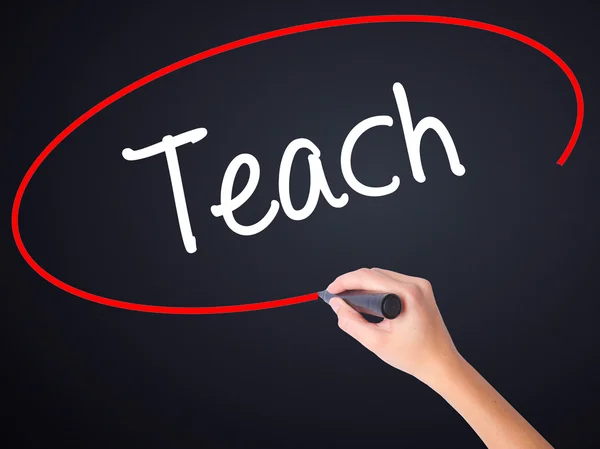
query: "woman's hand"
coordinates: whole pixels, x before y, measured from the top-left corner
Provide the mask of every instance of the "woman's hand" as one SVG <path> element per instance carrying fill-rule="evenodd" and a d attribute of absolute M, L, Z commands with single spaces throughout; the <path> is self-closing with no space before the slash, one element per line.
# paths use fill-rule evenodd
<path fill-rule="evenodd" d="M 402 300 L 403 310 L 397 318 L 376 323 L 370 323 L 340 298 L 331 298 L 330 305 L 337 314 L 340 327 L 387 363 L 423 381 L 444 398 L 469 424 L 490 449 L 520 448 L 525 449 L 552 449 L 551 445 L 458 353 L 446 328 L 436 304 L 430 282 L 423 279 L 376 268 L 363 269 L 339 276 L 326 290 L 333 294 L 348 290 L 366 290 L 397 294 Z"/>
<path fill-rule="evenodd" d="M 454 363 L 460 357 L 447 330 L 436 304 L 431 284 L 427 280 L 377 268 L 363 268 L 340 276 L 326 289 L 333 294 L 348 290 L 363 290 L 396 293 L 401 299 L 403 308 L 401 314 L 394 320 L 384 320 L 376 324 L 368 322 L 356 311 L 340 298 L 332 298 L 330 305 L 337 315 L 339 327 L 353 337 L 387 363 L 427 383 L 435 377 L 445 365 Z"/>

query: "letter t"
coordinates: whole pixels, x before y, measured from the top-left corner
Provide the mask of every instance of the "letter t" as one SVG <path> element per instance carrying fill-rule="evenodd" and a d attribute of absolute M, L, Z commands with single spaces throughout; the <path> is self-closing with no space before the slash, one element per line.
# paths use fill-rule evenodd
<path fill-rule="evenodd" d="M 177 148 L 188 143 L 195 143 L 206 137 L 208 131 L 204 128 L 197 128 L 175 136 L 168 135 L 163 138 L 162 141 L 150 146 L 137 150 L 133 150 L 130 148 L 126 148 L 121 152 L 125 160 L 132 161 L 140 160 L 165 152 L 173 193 L 180 230 L 185 248 L 188 253 L 194 253 L 197 249 L 196 240 L 193 235 L 189 218 L 178 160 L 177 153 Z"/>

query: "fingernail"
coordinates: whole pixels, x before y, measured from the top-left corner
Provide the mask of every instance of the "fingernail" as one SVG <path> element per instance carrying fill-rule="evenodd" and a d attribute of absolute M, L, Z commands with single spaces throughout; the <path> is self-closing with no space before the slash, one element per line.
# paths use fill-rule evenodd
<path fill-rule="evenodd" d="M 339 300 L 336 296 L 336 298 L 332 298 L 330 301 L 330 305 L 334 312 L 337 314 L 340 304 L 339 305 Z"/>

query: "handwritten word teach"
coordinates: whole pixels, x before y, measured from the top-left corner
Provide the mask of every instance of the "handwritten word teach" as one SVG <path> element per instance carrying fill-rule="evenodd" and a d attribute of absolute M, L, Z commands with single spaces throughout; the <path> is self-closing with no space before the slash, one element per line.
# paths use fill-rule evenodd
<path fill-rule="evenodd" d="M 320 149 L 307 138 L 298 138 L 289 143 L 283 154 L 280 166 L 278 183 L 279 201 L 273 199 L 268 210 L 261 220 L 251 225 L 241 225 L 234 219 L 234 211 L 241 207 L 253 194 L 258 185 L 260 177 L 260 166 L 258 160 L 249 153 L 240 154 L 231 161 L 225 172 L 221 187 L 220 204 L 211 206 L 211 213 L 216 217 L 222 217 L 229 228 L 239 235 L 248 236 L 260 233 L 272 223 L 281 208 L 290 219 L 299 221 L 308 218 L 315 209 L 321 194 L 332 207 L 341 208 L 348 203 L 349 198 L 347 193 L 336 196 L 331 192 L 320 159 Z M 179 225 L 185 249 L 189 253 L 196 253 L 197 247 L 190 223 L 177 154 L 177 148 L 188 143 L 196 143 L 207 136 L 206 128 L 197 128 L 175 136 L 167 135 L 158 143 L 136 150 L 125 148 L 121 153 L 127 161 L 136 161 L 164 153 L 166 157 Z M 461 163 L 453 140 L 444 124 L 435 117 L 424 117 L 414 128 L 405 90 L 400 83 L 394 83 L 393 90 L 403 131 L 413 177 L 419 184 L 426 180 L 420 156 L 420 145 L 423 134 L 430 128 L 437 133 L 445 149 L 452 174 L 462 176 L 466 169 Z M 388 195 L 396 191 L 400 183 L 399 176 L 393 176 L 389 184 L 382 186 L 368 186 L 357 180 L 352 168 L 352 152 L 357 141 L 367 130 L 379 126 L 393 126 L 392 116 L 381 115 L 367 118 L 356 125 L 348 134 L 342 146 L 340 160 L 342 174 L 349 187 L 359 194 L 370 197 L 378 197 Z M 310 186 L 307 201 L 301 209 L 295 209 L 291 202 L 289 184 L 291 169 L 296 153 L 303 148 L 311 152 L 307 157 L 310 171 Z M 238 172 L 242 165 L 247 165 L 250 172 L 249 179 L 241 192 L 233 198 L 233 185 Z"/>

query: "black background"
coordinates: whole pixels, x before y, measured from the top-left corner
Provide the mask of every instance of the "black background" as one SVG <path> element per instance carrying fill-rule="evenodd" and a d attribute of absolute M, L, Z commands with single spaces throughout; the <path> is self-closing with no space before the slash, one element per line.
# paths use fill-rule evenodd
<path fill-rule="evenodd" d="M 251 313 L 209 316 L 173 316 L 138 313 L 103 306 L 72 296 L 41 279 L 22 259 L 11 236 L 9 216 L 17 186 L 34 159 L 57 134 L 89 108 L 126 85 L 166 65 L 214 46 L 266 31 L 319 20 L 373 14 L 434 14 L 474 19 L 506 27 L 538 40 L 562 57 L 580 80 L 587 106 L 582 135 L 564 168 L 556 164 L 573 130 L 576 108 L 574 92 L 563 72 L 545 56 L 514 40 L 476 30 L 432 24 L 363 25 L 303 33 L 246 47 L 189 66 L 140 89 L 95 116 L 65 140 L 34 175 L 21 204 L 20 225 L 25 246 L 40 265 L 65 282 L 92 293 L 136 303 L 203 306 L 248 303 L 300 295 L 322 289 L 339 274 L 364 266 L 379 266 L 431 280 L 440 309 L 460 352 L 556 447 L 597 447 L 598 307 L 599 191 L 597 133 L 597 52 L 593 2 L 551 2 L 532 8 L 521 2 L 417 2 L 134 3 L 11 7 L 3 12 L 3 148 L 2 171 L 4 215 L 2 404 L 4 436 L 13 447 L 38 447 L 53 442 L 76 447 L 301 447 L 328 444 L 338 447 L 368 447 L 385 443 L 405 447 L 482 447 L 478 437 L 444 400 L 413 378 L 389 367 L 339 330 L 334 315 L 321 301 Z M 315 212 L 304 221 L 291 221 L 281 210 L 268 229 L 252 237 L 237 236 L 209 211 L 217 203 L 226 165 L 239 153 L 252 153 L 261 163 L 261 179 L 256 193 L 235 215 L 240 223 L 251 224 L 261 218 L 277 194 L 278 166 L 286 145 L 301 136 L 318 145 L 333 194 L 349 193 L 351 201 L 342 209 L 333 209 L 321 198 Z M 164 155 L 132 163 L 120 157 L 123 147 L 136 149 L 199 126 L 209 129 L 206 139 L 178 150 L 192 227 L 199 251 L 187 254 L 181 241 Z M 391 88 L 396 80 L 404 85 L 415 122 L 432 114 L 448 127 L 467 172 L 462 178 L 451 174 L 441 143 L 432 131 L 421 141 L 426 183 L 413 180 Z M 391 115 L 395 126 L 369 131 L 356 145 L 353 167 L 364 184 L 385 185 L 397 174 L 402 181 L 396 193 L 380 198 L 363 197 L 347 187 L 339 168 L 340 148 L 349 129 L 372 115 Z M 292 200 L 299 209 L 308 192 L 308 168 L 301 151 L 292 170 Z M 247 171 L 241 170 L 237 191 L 246 183 Z"/>

